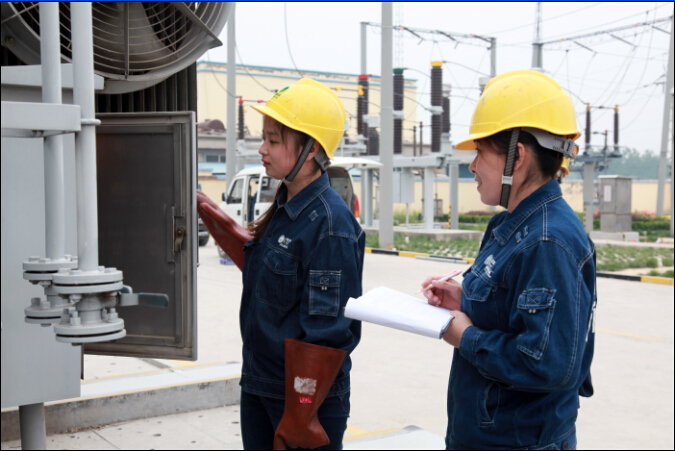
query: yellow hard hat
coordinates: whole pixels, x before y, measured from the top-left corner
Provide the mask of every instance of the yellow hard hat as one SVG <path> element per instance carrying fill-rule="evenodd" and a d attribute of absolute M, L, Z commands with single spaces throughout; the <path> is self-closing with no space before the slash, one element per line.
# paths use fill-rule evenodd
<path fill-rule="evenodd" d="M 251 106 L 257 111 L 274 119 L 290 128 L 308 135 L 320 143 L 329 159 L 332 159 L 343 137 L 346 120 L 346 115 L 342 103 L 334 92 L 322 83 L 308 78 L 303 78 L 292 85 L 279 91 L 263 106 Z"/>
<path fill-rule="evenodd" d="M 473 115 L 469 136 L 455 145 L 458 150 L 475 150 L 474 141 L 491 136 L 502 131 L 519 127 L 528 127 L 546 131 L 553 135 L 565 136 L 574 141 L 582 135 L 577 128 L 575 110 L 570 96 L 550 77 L 537 71 L 525 70 L 518 70 L 505 73 L 490 80 L 479 100 Z"/>

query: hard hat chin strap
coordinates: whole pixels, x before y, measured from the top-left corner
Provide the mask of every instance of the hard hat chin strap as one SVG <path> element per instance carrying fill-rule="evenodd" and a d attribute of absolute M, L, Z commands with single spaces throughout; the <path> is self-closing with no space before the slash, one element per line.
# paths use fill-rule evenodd
<path fill-rule="evenodd" d="M 515 159 L 518 140 L 521 128 L 514 128 L 512 131 L 504 172 L 502 179 L 502 188 L 500 201 L 499 205 L 508 210 L 508 203 L 513 180 L 513 170 Z"/>
<path fill-rule="evenodd" d="M 315 142 L 314 138 L 309 137 L 309 138 L 298 158 L 294 167 L 292 170 L 282 181 L 286 184 L 290 183 L 295 177 L 301 168 L 304 164 Z"/>

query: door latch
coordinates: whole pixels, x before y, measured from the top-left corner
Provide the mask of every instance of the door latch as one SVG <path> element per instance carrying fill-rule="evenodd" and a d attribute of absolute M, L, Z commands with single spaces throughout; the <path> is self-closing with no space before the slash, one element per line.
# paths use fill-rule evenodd
<path fill-rule="evenodd" d="M 180 252 L 182 243 L 186 235 L 186 228 L 184 227 L 179 227 L 176 231 L 176 233 L 174 241 L 174 252 Z"/>

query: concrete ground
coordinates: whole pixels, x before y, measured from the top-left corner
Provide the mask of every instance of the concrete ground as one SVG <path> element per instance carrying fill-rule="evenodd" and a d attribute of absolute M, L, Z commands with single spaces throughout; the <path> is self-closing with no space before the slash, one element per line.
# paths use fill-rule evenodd
<path fill-rule="evenodd" d="M 598 292 L 596 351 L 592 372 L 596 394 L 591 399 L 582 399 L 577 426 L 579 449 L 674 449 L 674 298 L 672 286 L 598 278 Z M 353 354 L 351 411 L 346 446 L 357 450 L 358 439 L 385 431 L 399 430 L 412 425 L 421 428 L 429 434 L 435 447 L 441 447 L 446 427 L 446 392 L 452 353 L 451 347 L 444 342 L 364 323 L 362 342 Z M 48 437 L 49 449 L 240 449 L 238 405 L 216 409 L 129 422 L 86 431 Z M 241 342 L 238 325 L 238 312 L 241 289 L 241 274 L 236 267 L 221 265 L 212 239 L 207 246 L 200 248 L 200 265 L 198 273 L 199 312 L 199 364 L 241 362 Z M 413 294 L 427 275 L 446 273 L 453 269 L 465 269 L 466 265 L 373 254 L 366 254 L 363 291 L 384 285 Z M 85 379 L 98 379 L 136 374 L 160 368 L 190 366 L 195 363 L 91 356 L 85 356 Z M 20 442 L 4 442 L 1 449 L 19 449 Z"/>

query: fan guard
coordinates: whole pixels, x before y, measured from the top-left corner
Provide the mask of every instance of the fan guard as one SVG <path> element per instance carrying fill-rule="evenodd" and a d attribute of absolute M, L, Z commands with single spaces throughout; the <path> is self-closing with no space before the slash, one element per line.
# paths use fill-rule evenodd
<path fill-rule="evenodd" d="M 222 44 L 218 38 L 232 9 L 233 2 L 92 2 L 94 57 L 94 71 L 106 79 L 104 93 L 112 94 L 130 92 L 156 84 L 193 63 L 208 49 Z M 2 2 L 2 44 L 9 49 L 26 64 L 40 64 L 40 43 L 39 2 Z M 59 2 L 60 18 L 61 60 L 67 63 L 72 61 L 71 42 L 70 2 Z"/>

